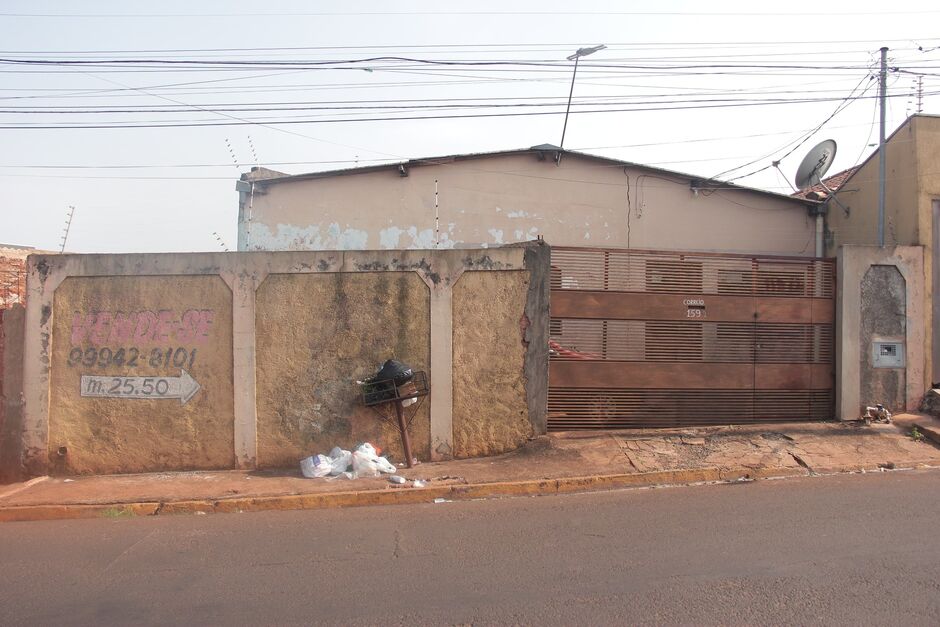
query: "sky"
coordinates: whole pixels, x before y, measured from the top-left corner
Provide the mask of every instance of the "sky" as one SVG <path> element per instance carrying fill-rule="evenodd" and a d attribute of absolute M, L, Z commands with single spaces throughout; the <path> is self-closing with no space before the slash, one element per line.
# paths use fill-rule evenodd
<path fill-rule="evenodd" d="M 779 4 L 744 2 L 513 1 L 381 2 L 240 1 L 164 2 L 6 0 L 0 4 L 0 177 L 0 242 L 59 251 L 71 206 L 74 210 L 65 249 L 71 252 L 161 252 L 236 249 L 238 199 L 234 181 L 255 164 L 291 174 L 434 156 L 560 144 L 574 63 L 565 59 L 580 47 L 607 45 L 579 62 L 564 147 L 787 194 L 802 157 L 821 140 L 834 139 L 839 147 L 830 174 L 858 164 L 878 142 L 877 79 L 880 47 L 888 47 L 887 134 L 914 112 L 940 113 L 940 41 L 935 28 L 940 12 L 935 3 L 911 0 L 886 3 L 795 1 Z"/>

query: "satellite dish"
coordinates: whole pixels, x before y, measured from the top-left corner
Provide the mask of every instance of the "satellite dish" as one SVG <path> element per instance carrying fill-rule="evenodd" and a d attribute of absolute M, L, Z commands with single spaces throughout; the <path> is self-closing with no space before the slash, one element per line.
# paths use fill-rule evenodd
<path fill-rule="evenodd" d="M 795 184 L 798 189 L 803 190 L 818 184 L 831 165 L 836 154 L 837 146 L 835 140 L 825 140 L 813 148 L 804 158 L 796 172 L 795 179 Z"/>

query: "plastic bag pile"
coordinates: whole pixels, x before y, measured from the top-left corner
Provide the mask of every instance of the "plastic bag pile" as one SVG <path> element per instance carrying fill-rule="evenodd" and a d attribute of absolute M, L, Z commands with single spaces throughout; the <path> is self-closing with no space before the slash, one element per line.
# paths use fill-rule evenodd
<path fill-rule="evenodd" d="M 333 477 L 337 478 L 354 479 L 361 477 L 377 477 L 383 474 L 391 474 L 396 472 L 396 468 L 384 457 L 379 456 L 374 446 L 369 442 L 358 445 L 353 452 L 336 447 L 330 451 L 329 455 L 318 454 L 303 459 L 300 463 L 301 471 L 304 477 L 313 478 Z"/>

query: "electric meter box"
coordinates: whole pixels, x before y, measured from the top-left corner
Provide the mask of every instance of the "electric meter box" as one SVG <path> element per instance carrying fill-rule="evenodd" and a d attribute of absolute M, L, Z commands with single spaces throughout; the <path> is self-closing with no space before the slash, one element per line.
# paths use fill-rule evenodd
<path fill-rule="evenodd" d="M 905 368 L 905 354 L 903 342 L 891 341 L 874 341 L 872 344 L 873 366 L 876 368 Z"/>

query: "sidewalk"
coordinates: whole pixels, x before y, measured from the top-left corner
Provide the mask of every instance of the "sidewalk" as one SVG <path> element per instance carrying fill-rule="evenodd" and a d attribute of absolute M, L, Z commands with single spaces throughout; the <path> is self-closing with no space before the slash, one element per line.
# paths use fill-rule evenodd
<path fill-rule="evenodd" d="M 297 470 L 271 471 L 200 471 L 128 475 L 40 478 L 21 484 L 0 486 L 0 521 L 32 520 L 186 513 L 235 512 L 431 502 L 449 500 L 550 494 L 619 488 L 940 466 L 940 448 L 928 438 L 911 438 L 911 426 L 931 420 L 920 416 L 898 416 L 894 425 L 870 425 L 835 423 L 804 423 L 667 430 L 556 433 L 533 440 L 521 450 L 497 457 L 421 464 L 413 469 L 401 469 L 399 475 L 427 482 L 424 488 L 394 485 L 383 478 L 349 480 L 304 479 Z"/>

